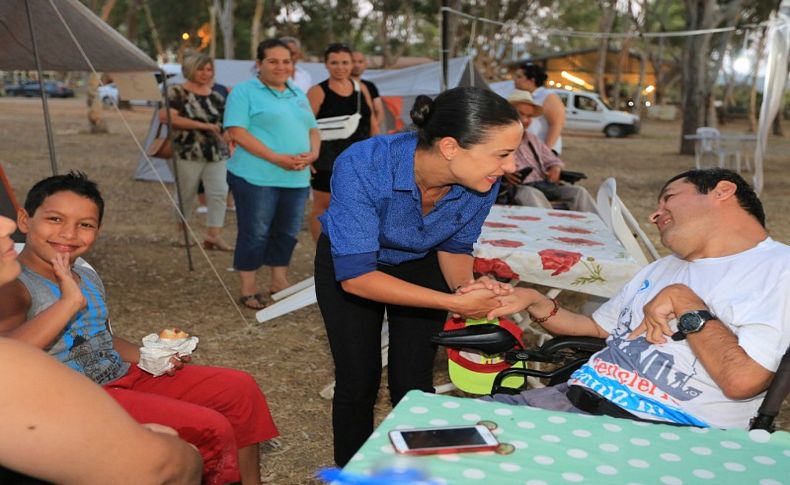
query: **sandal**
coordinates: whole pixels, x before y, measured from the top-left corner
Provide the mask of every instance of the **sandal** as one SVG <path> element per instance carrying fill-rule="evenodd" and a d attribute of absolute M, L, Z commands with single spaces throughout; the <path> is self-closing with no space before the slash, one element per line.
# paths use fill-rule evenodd
<path fill-rule="evenodd" d="M 241 296 L 239 299 L 239 303 L 250 309 L 256 310 L 260 310 L 266 308 L 266 301 L 263 294 L 259 293 L 256 293 L 252 295 Z"/>
<path fill-rule="evenodd" d="M 226 252 L 230 252 L 234 251 L 234 247 L 231 246 L 221 238 L 217 237 L 216 239 L 211 239 L 205 238 L 203 241 L 203 245 L 204 249 L 209 250 L 214 250 Z"/>

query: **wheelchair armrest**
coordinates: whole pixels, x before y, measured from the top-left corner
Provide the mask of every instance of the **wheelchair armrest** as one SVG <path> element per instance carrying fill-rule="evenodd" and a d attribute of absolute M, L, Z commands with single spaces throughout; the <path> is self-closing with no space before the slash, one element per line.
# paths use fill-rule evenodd
<path fill-rule="evenodd" d="M 584 173 L 575 171 L 567 171 L 563 170 L 560 174 L 560 180 L 566 182 L 570 184 L 574 184 L 580 180 L 588 178 Z"/>
<path fill-rule="evenodd" d="M 551 339 L 545 343 L 539 349 L 542 354 L 552 355 L 562 350 L 569 349 L 592 353 L 602 350 L 605 346 L 605 340 L 592 337 L 583 337 L 563 336 Z"/>
<path fill-rule="evenodd" d="M 783 402 L 790 392 L 790 348 L 787 349 L 771 383 L 768 388 L 765 396 L 756 416 L 750 421 L 750 429 L 761 429 L 773 432 L 775 428 L 774 421 L 779 414 L 781 410 Z"/>
<path fill-rule="evenodd" d="M 521 347 L 521 343 L 509 332 L 498 325 L 490 324 L 481 324 L 477 325 L 470 325 L 459 329 L 441 332 L 435 335 L 431 338 L 431 342 L 443 346 L 453 348 L 462 348 L 480 351 L 486 354 L 495 354 L 504 352 L 512 349 Z"/>

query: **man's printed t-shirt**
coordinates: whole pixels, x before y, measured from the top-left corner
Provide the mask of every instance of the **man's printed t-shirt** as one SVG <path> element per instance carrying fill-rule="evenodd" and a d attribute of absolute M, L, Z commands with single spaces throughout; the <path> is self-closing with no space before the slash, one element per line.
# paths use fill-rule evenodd
<path fill-rule="evenodd" d="M 751 417 L 755 415 L 765 393 L 743 400 L 732 400 L 726 397 L 691 350 L 687 340 L 673 341 L 668 338 L 666 344 L 652 345 L 642 336 L 630 341 L 629 336 L 644 319 L 643 307 L 668 285 L 679 283 L 687 286 L 703 300 L 713 314 L 737 336 L 739 344 L 749 357 L 768 370 L 775 371 L 790 341 L 790 247 L 767 238 L 754 248 L 726 257 L 701 259 L 689 262 L 674 256 L 665 257 L 642 269 L 618 294 L 594 313 L 593 319 L 610 334 L 606 348 L 592 356 L 588 363 L 574 373 L 568 383 L 584 386 L 608 399 L 631 413 L 643 418 L 699 426 L 713 426 L 721 428 L 746 428 Z M 677 331 L 676 321 L 671 321 L 671 329 Z"/>

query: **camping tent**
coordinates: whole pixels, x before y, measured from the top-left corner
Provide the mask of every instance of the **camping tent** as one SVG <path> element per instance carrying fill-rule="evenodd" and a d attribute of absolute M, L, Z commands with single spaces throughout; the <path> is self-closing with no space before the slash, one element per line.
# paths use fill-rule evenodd
<path fill-rule="evenodd" d="M 436 96 L 441 92 L 441 63 L 433 62 L 402 69 L 372 69 L 365 72 L 364 78 L 373 82 L 377 85 L 384 104 L 387 118 L 385 122 L 388 131 L 396 131 L 404 128 L 410 124 L 409 111 L 417 96 L 421 94 Z M 216 81 L 228 88 L 256 76 L 254 61 L 228 60 L 216 59 L 215 64 Z M 470 57 L 450 59 L 448 69 L 448 87 L 467 86 L 487 87 L 485 80 L 475 67 Z M 315 84 L 327 78 L 327 72 L 323 63 L 305 63 L 298 65 L 309 72 Z M 136 180 L 158 180 L 157 175 L 141 155 L 135 175 Z M 152 159 L 155 169 L 164 180 L 172 182 L 173 178 L 164 159 Z M 158 116 L 153 116 L 144 147 L 154 139 L 159 128 Z"/>
<path fill-rule="evenodd" d="M 77 0 L 62 0 L 55 2 L 24 0 L 3 0 L 0 5 L 0 70 L 38 70 L 40 78 L 42 70 L 123 72 L 138 71 L 155 71 L 159 69 L 156 63 L 125 38 L 100 19 Z M 54 143 L 46 98 L 41 92 L 52 170 L 57 171 Z"/>

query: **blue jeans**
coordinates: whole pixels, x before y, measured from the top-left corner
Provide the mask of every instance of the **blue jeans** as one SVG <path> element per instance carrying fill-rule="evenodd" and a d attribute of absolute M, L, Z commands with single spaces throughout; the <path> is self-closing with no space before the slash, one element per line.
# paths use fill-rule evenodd
<path fill-rule="evenodd" d="M 236 247 L 234 255 L 234 267 L 241 271 L 254 271 L 263 266 L 288 266 L 303 222 L 305 204 L 309 194 L 309 188 L 287 188 L 258 186 L 252 184 L 228 171 L 227 180 L 236 205 L 237 231 Z"/>

